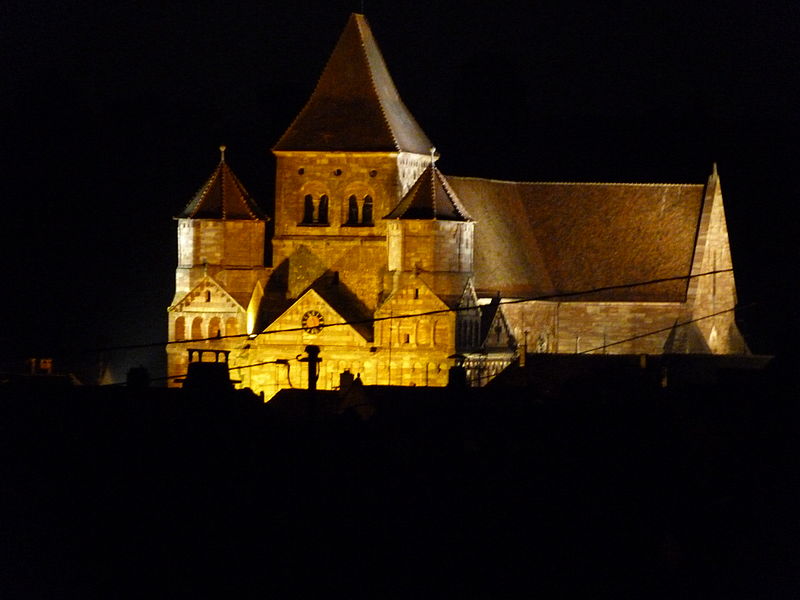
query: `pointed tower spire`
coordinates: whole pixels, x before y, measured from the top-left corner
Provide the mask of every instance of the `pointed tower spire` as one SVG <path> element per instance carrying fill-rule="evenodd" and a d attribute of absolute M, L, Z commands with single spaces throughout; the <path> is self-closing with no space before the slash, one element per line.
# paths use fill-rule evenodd
<path fill-rule="evenodd" d="M 472 219 L 441 172 L 433 164 L 435 149 L 431 148 L 432 161 L 401 201 L 385 218 L 390 219 L 427 219 L 457 221 L 471 221 Z"/>
<path fill-rule="evenodd" d="M 178 216 L 178 218 L 209 219 L 246 219 L 263 220 L 267 218 L 255 202 L 225 161 L 226 145 L 220 145 L 220 160 L 216 168 L 210 177 Z"/>
<path fill-rule="evenodd" d="M 275 151 L 404 151 L 427 155 L 432 145 L 400 98 L 365 17 L 358 14 L 352 14 L 325 68 L 311 97 L 296 119 L 274 147 Z"/>

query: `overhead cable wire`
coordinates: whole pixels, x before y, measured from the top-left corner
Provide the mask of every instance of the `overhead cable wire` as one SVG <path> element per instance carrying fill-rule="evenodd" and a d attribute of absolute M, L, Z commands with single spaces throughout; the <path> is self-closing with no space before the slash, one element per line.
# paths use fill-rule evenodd
<path fill-rule="evenodd" d="M 587 354 L 603 350 L 612 346 L 618 345 L 660 333 L 670 331 L 677 327 L 682 327 L 697 322 L 741 309 L 748 308 L 756 303 L 749 303 L 745 305 L 736 305 L 727 309 L 678 323 L 673 323 L 673 325 L 633 336 L 620 340 L 604 344 L 600 346 L 576 353 L 579 354 Z"/>
<path fill-rule="evenodd" d="M 499 304 L 506 305 L 537 301 L 544 301 L 595 294 L 605 292 L 696 278 L 734 271 L 732 268 L 714 270 L 702 273 L 655 279 L 639 282 L 600 287 L 577 291 L 563 292 L 519 298 L 500 300 Z M 259 336 L 304 331 L 303 326 L 289 328 L 266 330 L 252 334 L 245 333 L 241 334 L 220 335 L 207 337 L 116 346 L 88 350 L 87 352 L 104 352 L 139 349 L 172 345 L 215 341 L 224 339 L 245 338 L 254 339 Z M 431 310 L 410 314 L 394 314 L 385 316 L 371 317 L 366 319 L 326 323 L 323 328 L 369 324 L 384 321 L 415 318 L 440 314 L 480 310 L 480 305 L 466 306 Z"/>

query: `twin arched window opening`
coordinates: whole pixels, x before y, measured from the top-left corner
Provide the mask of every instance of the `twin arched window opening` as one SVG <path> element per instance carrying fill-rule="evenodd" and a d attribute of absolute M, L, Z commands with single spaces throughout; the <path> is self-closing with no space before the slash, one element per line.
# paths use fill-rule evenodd
<path fill-rule="evenodd" d="M 348 211 L 346 225 L 350 226 L 357 225 L 373 225 L 373 198 L 369 195 L 364 196 L 360 207 L 356 195 L 351 195 L 348 200 Z"/>
<path fill-rule="evenodd" d="M 302 224 L 314 224 L 329 225 L 328 212 L 329 200 L 326 194 L 320 196 L 318 203 L 315 203 L 314 198 L 311 194 L 307 194 L 304 199 L 304 211 Z"/>
<path fill-rule="evenodd" d="M 347 202 L 347 216 L 344 226 L 373 226 L 373 198 L 369 195 L 365 195 L 360 202 L 355 195 L 351 195 Z M 317 202 L 312 194 L 308 194 L 304 197 L 302 225 L 329 225 L 329 197 L 325 194 L 320 196 Z"/>

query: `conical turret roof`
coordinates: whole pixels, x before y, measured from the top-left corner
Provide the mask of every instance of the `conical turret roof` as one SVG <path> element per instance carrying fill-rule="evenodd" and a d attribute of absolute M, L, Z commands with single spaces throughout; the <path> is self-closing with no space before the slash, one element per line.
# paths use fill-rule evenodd
<path fill-rule="evenodd" d="M 178 218 L 250 220 L 264 220 L 266 217 L 225 161 L 225 146 L 220 146 L 221 157 L 218 165 L 210 177 L 178 216 Z"/>
<path fill-rule="evenodd" d="M 389 219 L 427 219 L 461 221 L 468 221 L 472 220 L 445 178 L 432 163 L 420 176 L 398 205 L 384 218 Z"/>
<path fill-rule="evenodd" d="M 275 151 L 405 151 L 423 154 L 429 154 L 431 143 L 400 98 L 365 17 L 358 14 L 352 14 L 327 64 L 309 101 L 275 146 Z"/>

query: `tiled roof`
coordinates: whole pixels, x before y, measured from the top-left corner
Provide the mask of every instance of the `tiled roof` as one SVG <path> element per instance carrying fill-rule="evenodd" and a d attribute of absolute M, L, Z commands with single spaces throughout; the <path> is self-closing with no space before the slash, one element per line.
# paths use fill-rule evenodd
<path fill-rule="evenodd" d="M 352 14 L 327 64 L 309 101 L 275 146 L 273 150 L 364 151 L 404 151 L 428 154 L 432 145 L 400 98 L 364 15 Z"/>
<path fill-rule="evenodd" d="M 493 294 L 499 292 L 505 297 L 533 297 L 574 292 L 689 275 L 704 198 L 704 185 L 583 183 L 521 183 L 469 178 L 449 177 L 450 184 L 476 222 L 474 248 L 475 285 L 480 294 Z M 619 301 L 684 301 L 689 279 L 684 279 L 558 298 L 562 301 L 596 300 Z"/>
<path fill-rule="evenodd" d="M 225 147 L 222 145 L 220 162 L 210 177 L 177 217 L 181 218 L 212 219 L 262 220 L 267 218 L 260 209 L 225 161 L 224 156 Z"/>
<path fill-rule="evenodd" d="M 401 201 L 385 218 L 390 219 L 429 219 L 459 221 L 467 221 L 471 220 L 470 216 L 447 181 L 435 166 L 430 165 L 420 176 Z"/>

